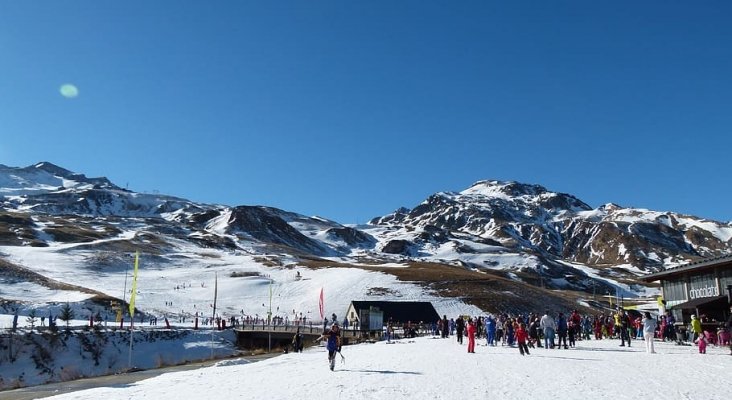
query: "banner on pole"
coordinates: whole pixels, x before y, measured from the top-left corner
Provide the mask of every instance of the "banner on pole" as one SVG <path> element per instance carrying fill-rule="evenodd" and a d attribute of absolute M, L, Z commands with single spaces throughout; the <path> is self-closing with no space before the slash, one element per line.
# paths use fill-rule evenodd
<path fill-rule="evenodd" d="M 319 298 L 319 308 L 320 316 L 321 320 L 324 319 L 324 295 L 323 288 L 321 288 L 321 290 Z"/>
<path fill-rule="evenodd" d="M 134 320 L 134 314 L 136 294 L 137 279 L 138 273 L 139 255 L 139 251 L 136 251 L 135 256 L 133 276 L 131 294 L 129 304 L 129 313 L 131 317 L 131 320 Z"/>

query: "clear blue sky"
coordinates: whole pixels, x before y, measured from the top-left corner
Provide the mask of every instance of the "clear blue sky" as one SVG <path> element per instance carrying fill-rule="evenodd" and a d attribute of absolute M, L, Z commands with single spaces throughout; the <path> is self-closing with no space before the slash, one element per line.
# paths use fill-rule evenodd
<path fill-rule="evenodd" d="M 575 195 L 594 207 L 607 203 L 686 213 L 724 221 L 732 220 L 732 157 L 732 1 L 283 1 L 93 1 L 7 1 L 0 3 L 0 164 L 21 167 L 45 160 L 90 176 L 104 176 L 135 191 L 157 191 L 198 201 L 231 205 L 266 205 L 346 223 L 364 222 L 402 206 L 413 207 L 434 192 L 460 190 L 481 179 L 516 180 Z M 80 94 L 72 99 L 58 92 L 63 83 L 75 84 Z"/>

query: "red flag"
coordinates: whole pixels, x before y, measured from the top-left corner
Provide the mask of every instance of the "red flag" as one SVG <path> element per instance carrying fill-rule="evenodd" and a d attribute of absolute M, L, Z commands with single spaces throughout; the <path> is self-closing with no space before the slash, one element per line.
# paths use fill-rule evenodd
<path fill-rule="evenodd" d="M 319 298 L 319 308 L 321 320 L 324 318 L 324 297 L 323 288 L 321 288 L 321 290 Z"/>

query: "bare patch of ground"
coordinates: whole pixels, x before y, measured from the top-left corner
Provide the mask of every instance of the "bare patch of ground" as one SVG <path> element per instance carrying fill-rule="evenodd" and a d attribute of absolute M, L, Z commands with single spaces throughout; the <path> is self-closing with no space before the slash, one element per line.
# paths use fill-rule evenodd
<path fill-rule="evenodd" d="M 396 276 L 398 280 L 417 283 L 443 297 L 458 298 L 465 302 L 476 306 L 487 312 L 533 312 L 542 313 L 548 309 L 554 312 L 577 309 L 581 312 L 597 312 L 597 310 L 586 308 L 577 303 L 578 298 L 588 298 L 587 293 L 545 289 L 509 279 L 489 271 L 478 272 L 461 266 L 422 262 L 409 262 L 407 268 L 390 268 L 386 267 L 354 265 L 323 260 L 305 260 L 300 264 L 313 269 L 324 268 L 356 268 L 382 272 Z"/>

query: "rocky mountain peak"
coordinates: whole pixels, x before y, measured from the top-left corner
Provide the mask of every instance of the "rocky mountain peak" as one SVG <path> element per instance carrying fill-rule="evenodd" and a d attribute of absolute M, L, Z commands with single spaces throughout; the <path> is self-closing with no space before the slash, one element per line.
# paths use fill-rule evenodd
<path fill-rule="evenodd" d="M 122 190 L 105 177 L 89 178 L 83 174 L 75 173 L 64 168 L 47 161 L 43 161 L 27 167 L 21 168 L 8 167 L 4 166 L 0 167 L 6 176 L 5 179 L 0 179 L 0 190 L 7 192 L 14 192 L 18 194 L 32 194 L 45 193 L 57 190 L 73 188 L 87 189 L 92 188 Z"/>
<path fill-rule="evenodd" d="M 477 182 L 467 189 L 459 193 L 460 196 L 467 196 L 478 200 L 482 198 L 487 200 L 492 199 L 495 201 L 508 201 L 512 203 L 522 203 L 524 207 L 532 208 L 537 207 L 543 208 L 548 210 L 576 212 L 590 210 L 590 206 L 573 196 L 565 193 L 559 193 L 550 191 L 540 185 L 523 183 L 512 181 L 483 180 Z"/>
<path fill-rule="evenodd" d="M 66 169 L 56 165 L 50 162 L 43 161 L 31 166 L 25 168 L 30 169 L 32 168 L 45 171 L 51 174 L 66 177 L 68 177 L 75 174 L 74 173 Z"/>
<path fill-rule="evenodd" d="M 482 180 L 475 183 L 465 190 L 460 193 L 465 194 L 477 194 L 484 195 L 489 197 L 500 196 L 504 195 L 513 197 L 526 196 L 536 196 L 547 192 L 547 189 L 539 185 L 526 184 L 512 181 L 486 180 Z"/>

